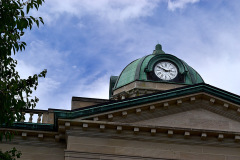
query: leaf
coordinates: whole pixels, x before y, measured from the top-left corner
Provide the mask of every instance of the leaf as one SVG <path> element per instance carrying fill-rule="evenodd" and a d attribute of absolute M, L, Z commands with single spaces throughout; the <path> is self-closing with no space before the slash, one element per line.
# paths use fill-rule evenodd
<path fill-rule="evenodd" d="M 30 8 L 30 4 L 27 4 L 27 15 L 29 12 Z"/>
<path fill-rule="evenodd" d="M 44 23 L 44 22 L 42 18 L 43 17 L 39 17 L 40 20 L 43 25 Z"/>
<path fill-rule="evenodd" d="M 39 22 L 40 21 L 36 20 L 37 27 L 39 27 Z"/>
<path fill-rule="evenodd" d="M 21 17 L 24 17 L 25 16 L 23 11 L 21 9 Z"/>
<path fill-rule="evenodd" d="M 37 10 L 38 10 L 38 6 L 35 2 L 34 5 Z"/>

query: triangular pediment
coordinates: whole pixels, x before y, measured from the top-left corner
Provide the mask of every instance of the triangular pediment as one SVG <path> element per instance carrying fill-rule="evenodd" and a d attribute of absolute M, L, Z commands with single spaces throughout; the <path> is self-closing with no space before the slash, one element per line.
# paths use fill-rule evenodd
<path fill-rule="evenodd" d="M 74 120 L 89 120 L 103 122 L 107 122 L 118 123 L 141 126 L 159 127 L 160 126 L 183 128 L 201 129 L 206 130 L 216 130 L 227 131 L 240 132 L 240 116 L 238 108 L 239 106 L 232 103 L 205 93 L 200 93 L 166 100 L 140 105 L 132 106 L 125 108 L 99 114 L 97 114 L 82 118 L 77 118 Z"/>
<path fill-rule="evenodd" d="M 212 130 L 231 131 L 236 132 L 240 132 L 240 122 L 237 121 L 212 112 L 202 108 L 198 108 L 196 109 L 195 109 L 183 112 L 173 114 L 160 117 L 133 122 L 133 124 L 139 125 L 156 126 L 164 126 L 171 127 L 186 128 L 201 129 Z"/>

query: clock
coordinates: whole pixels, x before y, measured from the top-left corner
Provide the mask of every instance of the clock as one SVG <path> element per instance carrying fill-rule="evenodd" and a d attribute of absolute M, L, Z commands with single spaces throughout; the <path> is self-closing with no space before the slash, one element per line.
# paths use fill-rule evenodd
<path fill-rule="evenodd" d="M 166 80 L 167 81 L 172 80 L 177 77 L 178 73 L 178 69 L 177 69 L 176 65 L 168 61 L 161 61 L 157 63 L 154 68 L 154 72 L 157 77 L 162 80 Z"/>

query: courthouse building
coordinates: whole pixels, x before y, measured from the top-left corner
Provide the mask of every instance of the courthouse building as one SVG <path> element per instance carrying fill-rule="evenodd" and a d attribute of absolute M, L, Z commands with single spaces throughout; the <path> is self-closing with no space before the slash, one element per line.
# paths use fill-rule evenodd
<path fill-rule="evenodd" d="M 25 115 L 30 117 L 24 121 L 16 123 L 12 128 L 3 128 L 0 130 L 11 130 L 17 133 L 12 141 L 0 142 L 0 149 L 5 150 L 15 147 L 23 152 L 22 159 L 27 160 L 79 160 L 152 160 L 240 160 L 240 96 L 210 85 L 205 83 L 197 71 L 195 70 L 184 61 L 173 55 L 165 53 L 162 49 L 162 45 L 158 44 L 152 54 L 147 55 L 132 62 L 124 68 L 119 76 L 114 76 L 110 77 L 109 93 L 109 100 L 78 97 L 72 97 L 72 106 L 71 110 L 58 110 L 54 109 L 42 110 L 26 110 Z M 32 117 L 36 114 L 38 115 L 37 122 L 33 124 Z"/>

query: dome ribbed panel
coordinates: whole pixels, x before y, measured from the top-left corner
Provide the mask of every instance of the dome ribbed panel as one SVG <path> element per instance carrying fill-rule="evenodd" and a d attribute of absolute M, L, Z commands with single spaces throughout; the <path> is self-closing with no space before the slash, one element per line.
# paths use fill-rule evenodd
<path fill-rule="evenodd" d="M 151 58 L 155 56 L 156 55 L 148 55 L 143 62 L 141 66 L 140 72 L 139 75 L 139 80 L 147 80 L 147 76 L 144 70 L 145 70 L 145 69 L 149 62 Z"/>
<path fill-rule="evenodd" d="M 131 63 L 124 69 L 119 77 L 119 78 L 115 87 L 113 88 L 118 88 L 127 84 L 134 81 L 135 76 L 137 67 L 140 60 L 141 59 L 138 59 L 136 60 Z"/>

